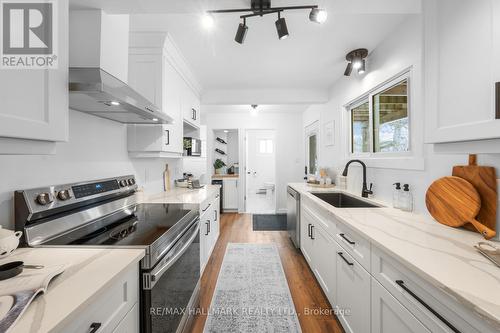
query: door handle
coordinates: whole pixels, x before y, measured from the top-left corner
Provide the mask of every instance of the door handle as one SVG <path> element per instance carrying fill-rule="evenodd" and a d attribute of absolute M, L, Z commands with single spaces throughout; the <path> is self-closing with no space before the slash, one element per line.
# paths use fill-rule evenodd
<path fill-rule="evenodd" d="M 438 313 L 424 301 L 412 291 L 405 285 L 403 280 L 396 280 L 395 282 L 404 290 L 409 294 L 422 305 L 429 311 L 446 325 L 454 332 L 456 333 L 460 333 L 461 332 L 448 321 Z"/>
<path fill-rule="evenodd" d="M 90 328 L 90 332 L 88 333 L 95 333 L 99 330 L 102 325 L 101 323 L 97 323 L 95 322 L 91 324 L 89 328 Z"/>
<path fill-rule="evenodd" d="M 214 210 L 214 220 L 217 221 L 218 213 L 218 211 L 216 210 Z"/>
<path fill-rule="evenodd" d="M 345 241 L 351 245 L 355 245 L 355 242 L 350 240 L 346 237 L 344 233 L 340 233 L 339 236 L 342 237 Z"/>
<path fill-rule="evenodd" d="M 344 257 L 342 252 L 338 252 L 338 254 L 349 266 L 353 266 L 355 264 L 351 262 L 350 262 Z"/>
<path fill-rule="evenodd" d="M 309 222 L 308 227 L 308 237 L 311 238 L 311 225 Z"/>
<path fill-rule="evenodd" d="M 166 132 L 167 140 L 166 145 L 170 145 L 170 132 L 169 130 L 165 130 Z"/>
<path fill-rule="evenodd" d="M 207 226 L 205 236 L 209 236 L 208 235 L 210 231 L 209 228 L 210 222 L 208 221 L 207 220 L 206 225 Z"/>
<path fill-rule="evenodd" d="M 311 225 L 311 239 L 314 240 L 315 239 L 314 236 L 313 231 L 314 225 Z"/>

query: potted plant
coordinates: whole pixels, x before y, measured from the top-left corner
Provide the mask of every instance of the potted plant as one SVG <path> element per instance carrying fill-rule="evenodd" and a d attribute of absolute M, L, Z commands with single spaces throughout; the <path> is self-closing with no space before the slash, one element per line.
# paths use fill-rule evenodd
<path fill-rule="evenodd" d="M 223 174 L 223 168 L 227 165 L 220 159 L 216 159 L 214 162 L 215 174 Z"/>

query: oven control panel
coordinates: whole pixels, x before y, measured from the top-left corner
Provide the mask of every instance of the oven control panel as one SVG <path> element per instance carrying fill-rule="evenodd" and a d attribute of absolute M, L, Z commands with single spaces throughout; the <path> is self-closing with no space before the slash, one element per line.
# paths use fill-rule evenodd
<path fill-rule="evenodd" d="M 117 194 L 133 192 L 137 189 L 136 181 L 133 175 L 119 177 L 71 184 L 59 185 L 26 190 L 16 191 L 21 194 L 29 207 L 32 213 L 40 212 L 75 204 L 89 200 L 112 194 Z"/>

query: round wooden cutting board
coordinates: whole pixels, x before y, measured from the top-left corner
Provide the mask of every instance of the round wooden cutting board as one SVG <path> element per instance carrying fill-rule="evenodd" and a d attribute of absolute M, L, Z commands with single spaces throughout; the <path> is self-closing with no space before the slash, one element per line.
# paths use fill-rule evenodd
<path fill-rule="evenodd" d="M 481 199 L 479 194 L 475 188 L 467 181 L 461 178 L 460 177 L 444 177 L 437 180 L 430 186 L 426 194 L 426 205 L 431 215 L 439 222 L 445 225 L 453 227 L 460 227 L 469 222 L 473 224 L 476 229 L 487 239 L 489 239 L 495 236 L 495 232 L 482 224 L 475 219 L 479 212 L 481 207 Z"/>

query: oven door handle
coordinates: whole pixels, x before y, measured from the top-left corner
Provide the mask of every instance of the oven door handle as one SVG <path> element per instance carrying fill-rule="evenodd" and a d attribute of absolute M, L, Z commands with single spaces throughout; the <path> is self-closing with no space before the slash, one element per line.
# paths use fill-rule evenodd
<path fill-rule="evenodd" d="M 165 263 L 162 267 L 156 268 L 151 274 L 151 279 L 153 284 L 178 260 L 187 250 L 197 236 L 198 236 L 200 228 L 199 221 L 198 219 L 195 228 L 188 240 L 184 243 L 183 247 L 174 254 L 172 258 Z M 184 237 L 179 240 L 180 242 Z"/>

